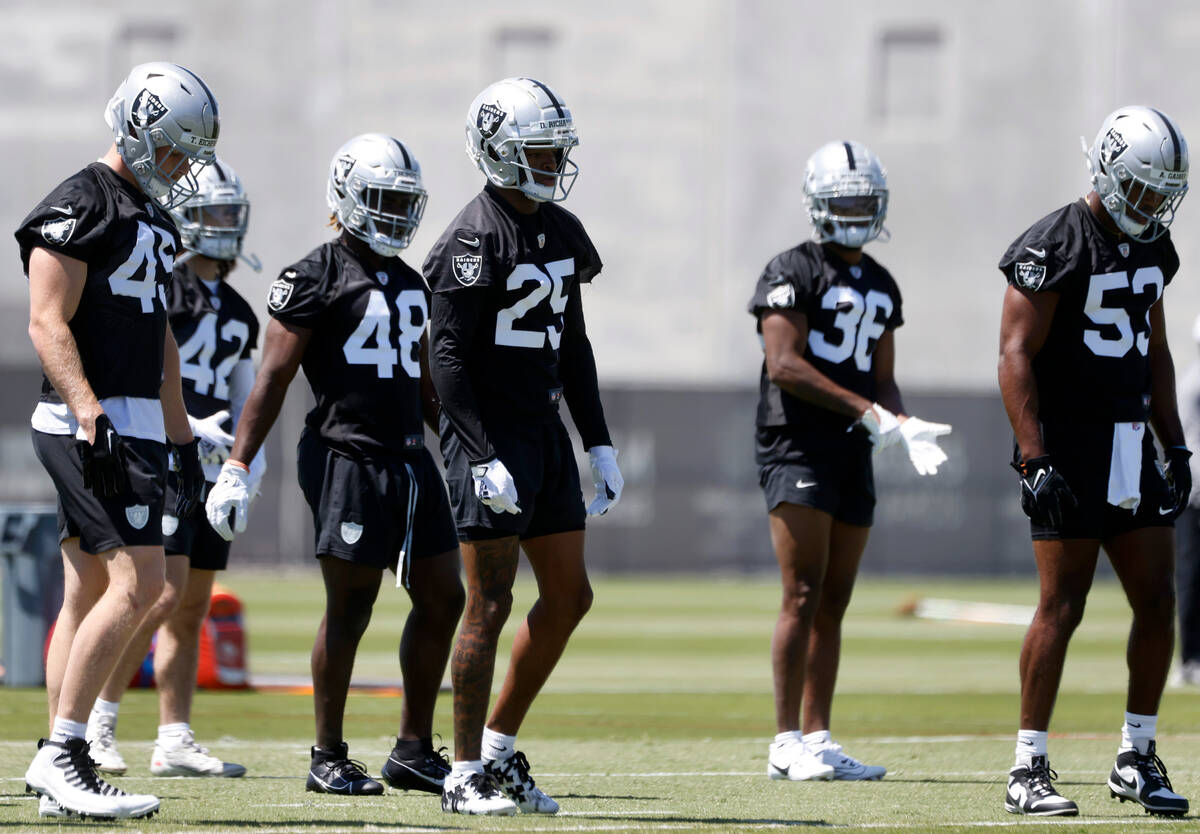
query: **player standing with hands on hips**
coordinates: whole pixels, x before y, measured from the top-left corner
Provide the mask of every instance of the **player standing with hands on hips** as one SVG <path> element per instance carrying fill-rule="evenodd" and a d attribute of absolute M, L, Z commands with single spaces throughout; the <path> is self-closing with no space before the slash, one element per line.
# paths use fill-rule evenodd
<path fill-rule="evenodd" d="M 578 170 L 568 157 L 578 141 L 571 112 L 556 91 L 532 78 L 509 78 L 489 86 L 472 101 L 466 123 L 467 153 L 487 179 L 486 186 L 451 223 L 428 255 L 423 271 L 433 293 L 431 335 L 434 379 L 442 405 L 441 444 L 467 580 L 467 607 L 451 663 L 454 694 L 455 760 L 442 793 L 443 811 L 470 814 L 556 813 L 559 805 L 535 785 L 526 756 L 515 748 L 517 731 L 593 599 L 584 561 L 585 509 L 571 441 L 558 414 L 559 403 L 565 399 L 591 461 L 597 496 L 586 513 L 602 514 L 618 501 L 623 485 L 599 396 L 595 362 L 584 321 L 580 289 L 601 271 L 601 260 L 578 219 L 558 205 L 569 193 Z M 516 633 L 508 673 L 485 725 L 499 635 L 512 607 L 511 591 L 522 549 L 537 580 L 539 597 Z"/>
<path fill-rule="evenodd" d="M 1173 523 L 1188 501 L 1191 484 L 1188 452 L 1177 408 L 1174 367 L 1167 340 L 1162 294 L 1180 266 L 1168 229 L 1187 189 L 1188 151 L 1183 135 L 1172 119 L 1151 107 L 1131 106 L 1110 113 L 1086 153 L 1092 191 L 1034 223 L 1008 248 L 998 265 L 1007 280 L 1000 331 L 999 385 L 1015 438 L 1014 465 L 1020 476 L 1021 506 L 1030 519 L 1034 554 L 1041 581 L 1040 600 L 1020 653 L 1020 726 L 1004 802 L 1009 813 L 1076 816 L 1079 807 L 1055 790 L 1047 752 L 1048 728 L 1071 635 L 1081 620 L 1101 547 L 1106 552 L 1134 613 L 1126 653 L 1129 675 L 1121 742 L 1107 783 L 1112 796 L 1139 803 L 1153 814 L 1184 815 L 1189 801 L 1174 792 L 1156 748 L 1157 713 L 1172 657 L 1175 609 Z M 1155 437 L 1166 451 L 1165 467 L 1159 469 Z"/>
<path fill-rule="evenodd" d="M 775 257 L 761 274 L 748 310 L 756 318 L 764 349 L 756 434 L 759 479 L 766 498 L 772 542 L 781 573 L 783 597 L 771 647 L 777 733 L 769 747 L 767 773 L 772 780 L 878 780 L 887 772 L 883 766 L 865 764 L 845 753 L 830 734 L 831 710 L 840 656 L 841 627 L 873 521 L 875 494 L 872 455 L 900 442 L 920 476 L 934 474 L 947 457 L 935 441 L 951 427 L 906 416 L 894 375 L 895 329 L 903 323 L 900 292 L 889 272 L 862 250 L 884 230 L 888 196 L 886 174 L 876 155 L 858 142 L 829 142 L 814 153 L 806 165 L 804 191 L 814 238 Z"/>

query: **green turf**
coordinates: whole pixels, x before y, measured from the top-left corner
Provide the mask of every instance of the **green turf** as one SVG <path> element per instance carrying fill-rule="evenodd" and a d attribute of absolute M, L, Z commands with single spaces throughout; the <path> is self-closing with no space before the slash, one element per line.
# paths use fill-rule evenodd
<path fill-rule="evenodd" d="M 1082 816 L 1074 822 L 1010 817 L 1002 808 L 1003 776 L 1011 760 L 1016 710 L 1016 660 L 1024 628 L 919 621 L 896 613 L 905 601 L 921 596 L 1031 604 L 1036 591 L 1033 582 L 908 582 L 864 581 L 848 614 L 833 730 L 851 754 L 890 767 L 884 782 L 805 784 L 766 780 L 765 749 L 773 730 L 768 651 L 778 594 L 772 579 L 725 580 L 674 578 L 595 580 L 596 602 L 522 730 L 521 741 L 540 784 L 564 806 L 556 818 L 477 819 L 443 815 L 434 796 L 391 792 L 383 797 L 349 799 L 306 794 L 302 787 L 312 732 L 310 697 L 261 693 L 199 693 L 192 725 L 213 751 L 250 768 L 248 778 L 226 782 L 149 778 L 147 768 L 157 716 L 153 692 L 131 692 L 123 707 L 118 737 L 131 769 L 117 784 L 163 797 L 163 813 L 147 822 L 63 826 L 75 829 L 167 831 L 399 832 L 409 830 L 597 831 L 758 830 L 793 826 L 906 831 L 969 831 L 1013 825 L 1096 832 L 1200 828 L 1196 818 L 1162 822 L 1109 798 L 1103 784 L 1115 750 L 1123 706 L 1126 605 L 1117 587 L 1098 584 L 1072 648 L 1052 729 L 1051 754 L 1062 792 L 1079 802 Z M 258 675 L 303 676 L 322 603 L 320 580 L 313 575 L 232 574 L 225 579 L 246 602 L 251 670 Z M 20 779 L 45 720 L 43 691 L 0 689 L 0 830 L 46 829 Z M 1169 690 L 1160 717 L 1159 748 L 1179 792 L 1200 798 L 1200 692 Z M 350 700 L 345 730 L 353 753 L 377 774 L 398 719 L 396 698 L 356 693 Z M 395 645 L 408 608 L 402 591 L 384 590 L 361 650 L 355 676 L 362 680 L 397 680 Z M 435 730 L 450 735 L 449 697 L 441 698 Z M 514 610 L 526 609 L 534 592 L 531 582 L 521 581 Z"/>

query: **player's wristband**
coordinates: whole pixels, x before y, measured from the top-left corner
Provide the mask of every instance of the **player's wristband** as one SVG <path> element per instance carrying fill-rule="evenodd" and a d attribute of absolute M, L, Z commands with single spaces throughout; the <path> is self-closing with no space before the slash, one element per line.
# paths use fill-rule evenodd
<path fill-rule="evenodd" d="M 225 463 L 234 465 L 241 468 L 248 473 L 250 470 L 249 466 L 241 461 L 230 457 L 226 459 Z"/>

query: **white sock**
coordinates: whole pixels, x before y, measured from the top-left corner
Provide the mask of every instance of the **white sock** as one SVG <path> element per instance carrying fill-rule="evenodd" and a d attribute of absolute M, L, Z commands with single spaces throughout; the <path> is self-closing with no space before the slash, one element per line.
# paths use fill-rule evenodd
<path fill-rule="evenodd" d="M 802 740 L 808 750 L 815 750 L 832 743 L 831 734 L 830 730 L 820 730 L 812 733 L 804 734 Z"/>
<path fill-rule="evenodd" d="M 516 735 L 507 735 L 493 731 L 485 727 L 483 731 L 481 743 L 483 761 L 493 761 L 506 758 L 515 752 Z"/>
<path fill-rule="evenodd" d="M 1157 715 L 1143 715 L 1126 712 L 1121 732 L 1122 742 L 1119 751 L 1126 751 L 1134 749 L 1143 754 L 1147 752 L 1149 743 L 1155 739 L 1156 731 Z"/>
<path fill-rule="evenodd" d="M 777 734 L 774 738 L 774 744 L 784 746 L 793 743 L 803 744 L 803 737 L 802 732 L 798 731 L 785 731 Z"/>
<path fill-rule="evenodd" d="M 475 760 L 454 761 L 452 764 L 452 769 L 450 778 L 456 781 L 460 779 L 465 778 L 472 773 L 483 773 L 483 761 L 479 759 Z"/>
<path fill-rule="evenodd" d="M 1048 731 L 1037 731 L 1025 729 L 1018 730 L 1015 754 L 1015 764 L 1028 766 L 1034 756 L 1047 756 Z"/>
<path fill-rule="evenodd" d="M 54 720 L 53 726 L 49 740 L 61 744 L 72 738 L 84 738 L 86 733 L 87 726 L 86 722 L 79 722 L 57 716 Z"/>
<path fill-rule="evenodd" d="M 120 702 L 112 702 L 97 698 L 94 703 L 92 710 L 92 714 L 113 716 L 114 720 L 118 715 Z"/>
<path fill-rule="evenodd" d="M 178 742 L 186 733 L 191 731 L 189 722 L 181 722 L 163 725 L 159 725 L 158 730 L 158 741 Z"/>

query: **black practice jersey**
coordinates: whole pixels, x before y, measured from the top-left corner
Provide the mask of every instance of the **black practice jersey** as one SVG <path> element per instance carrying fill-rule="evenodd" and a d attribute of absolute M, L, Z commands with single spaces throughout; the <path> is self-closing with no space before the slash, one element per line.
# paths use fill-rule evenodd
<path fill-rule="evenodd" d="M 472 460 L 484 455 L 467 423 L 481 423 L 486 430 L 558 420 L 558 404 L 565 394 L 586 446 L 609 442 L 596 390 L 594 360 L 584 330 L 579 285 L 590 282 L 602 269 L 601 259 L 578 219 L 558 204 L 544 202 L 532 216 L 519 213 L 490 185 L 463 209 L 432 248 L 424 264 L 424 275 L 434 294 L 432 332 L 435 377 L 444 410 L 467 443 Z M 446 389 L 448 374 L 461 371 L 469 385 L 468 401 Z M 460 332 L 465 320 L 471 332 Z"/>
<path fill-rule="evenodd" d="M 206 286 L 187 265 L 176 267 L 168 293 L 168 310 L 170 325 L 179 347 L 181 377 L 185 404 L 189 414 L 201 418 L 231 407 L 229 383 L 234 366 L 243 359 L 250 359 L 252 350 L 257 347 L 259 323 L 249 304 L 224 281 L 217 282 L 215 293 L 211 293 Z"/>
<path fill-rule="evenodd" d="M 1140 243 L 1105 231 L 1082 198 L 1037 221 L 1010 246 L 998 263 L 1009 284 L 1032 292 L 1054 292 L 1060 294 L 1049 333 L 1033 364 L 1038 389 L 1040 416 L 1091 417 L 1102 420 L 1139 421 L 1147 419 L 1150 388 L 1149 342 L 1150 332 L 1149 309 L 1162 297 L 1163 291 L 1178 270 L 1179 260 L 1169 234 L 1149 243 Z"/>
<path fill-rule="evenodd" d="M 61 183 L 23 220 L 16 234 L 26 275 L 32 250 L 40 247 L 86 263 L 87 275 L 79 305 L 69 324 L 81 358 L 84 375 L 98 398 L 121 396 L 157 399 L 162 382 L 164 344 L 167 322 L 166 291 L 180 243 L 173 221 L 154 201 L 102 162 L 96 162 Z M 43 377 L 42 402 L 62 402 L 47 380 Z"/>
<path fill-rule="evenodd" d="M 423 449 L 420 344 L 428 317 L 428 292 L 419 274 L 398 258 L 380 259 L 377 267 L 366 263 L 340 239 L 320 245 L 300 261 L 285 269 L 271 286 L 268 299 L 269 314 L 280 321 L 312 330 L 301 364 L 317 401 L 315 406 L 305 420 L 331 448 L 367 458 Z"/>
<path fill-rule="evenodd" d="M 806 314 L 808 335 L 804 358 L 831 381 L 873 402 L 877 396 L 873 358 L 878 341 L 885 332 L 903 325 L 901 294 L 890 273 L 864 252 L 858 265 L 847 264 L 819 243 L 809 241 L 782 253 L 770 261 L 759 278 L 747 311 L 756 317 L 761 335 L 761 316 L 772 310 L 791 310 Z M 760 395 L 757 416 L 757 426 L 788 426 L 818 434 L 831 431 L 845 432 L 854 419 L 795 397 L 770 381 L 764 360 L 760 377 Z"/>

